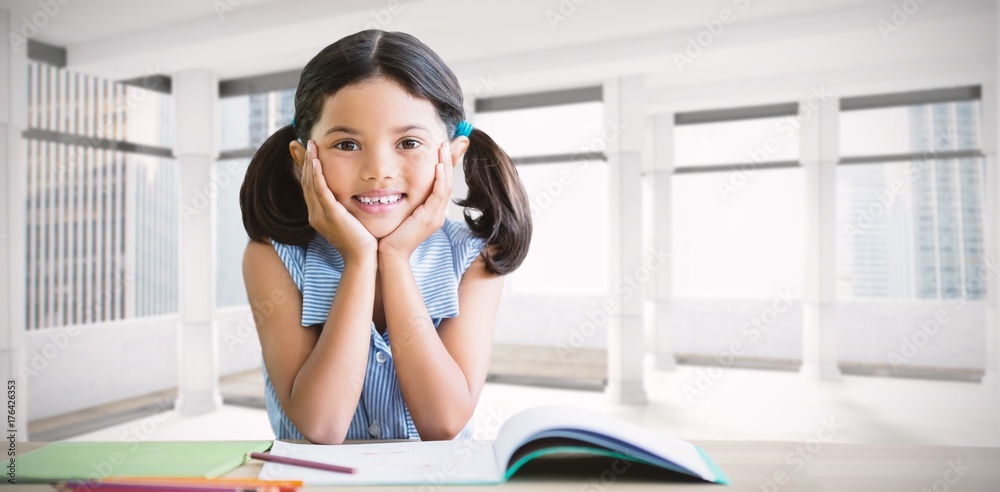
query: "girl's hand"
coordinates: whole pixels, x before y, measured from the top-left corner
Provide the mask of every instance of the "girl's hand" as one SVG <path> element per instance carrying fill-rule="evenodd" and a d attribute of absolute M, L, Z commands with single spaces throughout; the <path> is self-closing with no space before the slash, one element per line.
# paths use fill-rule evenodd
<path fill-rule="evenodd" d="M 435 179 L 431 193 L 423 204 L 419 205 L 393 232 L 378 241 L 378 255 L 397 256 L 408 260 L 415 249 L 432 234 L 444 225 L 447 207 L 452 192 L 453 176 L 452 156 L 449 142 L 444 142 L 439 149 L 439 162 L 435 167 Z"/>
<path fill-rule="evenodd" d="M 302 172 L 301 184 L 308 210 L 309 224 L 333 246 L 339 251 L 346 261 L 368 257 L 376 258 L 378 249 L 378 241 L 336 198 L 328 186 L 322 171 L 322 166 L 318 158 L 315 144 L 311 139 L 307 145 L 307 150 Z"/>

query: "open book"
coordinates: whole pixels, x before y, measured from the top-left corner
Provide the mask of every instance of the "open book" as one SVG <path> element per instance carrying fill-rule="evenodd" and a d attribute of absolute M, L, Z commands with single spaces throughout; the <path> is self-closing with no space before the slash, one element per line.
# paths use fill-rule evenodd
<path fill-rule="evenodd" d="M 298 444 L 275 440 L 271 454 L 356 468 L 354 475 L 266 462 L 258 478 L 270 480 L 301 480 L 307 485 L 404 485 L 451 484 L 496 484 L 506 481 L 521 467 L 532 460 L 589 456 L 602 456 L 614 460 L 610 468 L 613 473 L 626 473 L 631 463 L 639 463 L 726 485 L 730 481 L 704 450 L 685 441 L 664 436 L 623 420 L 577 407 L 550 405 L 532 408 L 515 414 L 502 425 L 495 441 L 463 440 L 441 441 L 411 441 L 341 445 Z"/>

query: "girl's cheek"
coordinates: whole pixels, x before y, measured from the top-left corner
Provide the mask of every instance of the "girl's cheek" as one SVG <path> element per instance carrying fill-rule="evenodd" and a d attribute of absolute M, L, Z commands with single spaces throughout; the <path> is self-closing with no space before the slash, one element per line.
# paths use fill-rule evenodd
<path fill-rule="evenodd" d="M 413 151 L 402 154 L 402 166 L 400 170 L 402 173 L 417 181 L 421 181 L 421 177 L 427 174 L 433 177 L 436 160 L 430 153 Z"/>

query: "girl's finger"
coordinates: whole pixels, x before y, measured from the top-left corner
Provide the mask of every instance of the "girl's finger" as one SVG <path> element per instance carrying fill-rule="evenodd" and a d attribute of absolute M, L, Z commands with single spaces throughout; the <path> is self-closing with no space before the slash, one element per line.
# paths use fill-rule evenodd
<path fill-rule="evenodd" d="M 308 168 L 311 161 L 309 154 L 309 149 L 311 143 L 307 143 L 307 147 L 306 154 L 301 164 L 302 164 L 300 183 L 305 187 L 308 177 L 309 170 Z"/>
<path fill-rule="evenodd" d="M 314 167 L 314 177 L 316 198 L 324 210 L 331 211 L 335 210 L 337 201 L 335 196 L 329 188 L 322 170 L 322 166 L 319 158 L 313 159 Z"/>
<path fill-rule="evenodd" d="M 453 161 L 450 147 L 450 143 L 448 143 L 445 150 L 445 160 L 443 160 L 446 179 L 446 187 L 447 193 L 449 196 L 453 185 Z"/>
<path fill-rule="evenodd" d="M 310 191 L 312 188 L 312 169 L 311 160 L 309 156 L 309 152 L 308 149 L 302 165 L 301 179 L 300 184 L 303 190 L 304 197 L 308 206 L 312 201 L 312 197 Z"/>
<path fill-rule="evenodd" d="M 444 143 L 439 149 L 439 161 L 435 166 L 435 178 L 432 192 L 427 201 L 428 208 L 434 212 L 438 212 L 444 207 L 441 205 L 447 201 L 446 179 L 443 162 L 445 150 Z"/>

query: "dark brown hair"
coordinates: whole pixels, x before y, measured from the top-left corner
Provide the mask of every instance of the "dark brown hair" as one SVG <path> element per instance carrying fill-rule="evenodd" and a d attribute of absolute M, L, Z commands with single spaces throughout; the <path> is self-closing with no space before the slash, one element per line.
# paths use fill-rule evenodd
<path fill-rule="evenodd" d="M 396 82 L 414 97 L 427 100 L 433 104 L 449 135 L 453 135 L 457 124 L 465 118 L 462 90 L 455 75 L 433 51 L 413 36 L 404 33 L 366 30 L 343 38 L 325 48 L 306 64 L 301 74 L 295 96 L 294 124 L 279 129 L 265 141 L 252 158 L 240 192 L 240 201 L 245 229 L 252 240 L 264 241 L 269 238 L 282 243 L 306 246 L 316 233 L 308 222 L 308 214 L 301 186 L 295 175 L 289 145 L 293 140 L 308 141 L 313 126 L 319 119 L 326 98 L 347 86 L 380 77 Z M 474 128 L 462 163 L 469 191 L 467 197 L 453 202 L 464 208 L 465 220 L 474 235 L 487 241 L 483 253 L 488 270 L 495 274 L 507 274 L 519 268 L 527 253 L 532 232 L 532 224 L 528 199 L 515 167 L 505 152 L 483 131 Z"/>

